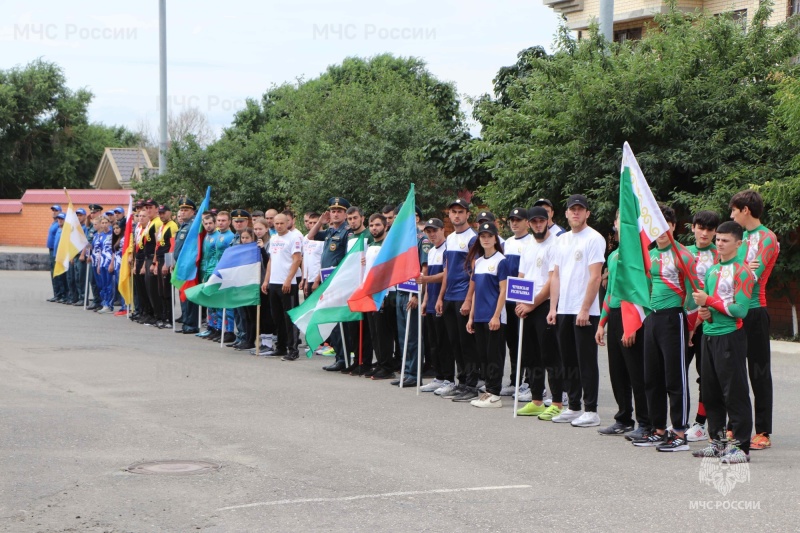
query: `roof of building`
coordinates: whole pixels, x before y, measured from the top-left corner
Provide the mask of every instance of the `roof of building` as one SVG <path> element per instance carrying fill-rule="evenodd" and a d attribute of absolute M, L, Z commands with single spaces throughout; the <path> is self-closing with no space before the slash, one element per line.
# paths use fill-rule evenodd
<path fill-rule="evenodd" d="M 97 189 L 126 189 L 131 187 L 131 179 L 138 168 L 154 168 L 145 148 L 114 148 L 106 147 L 91 185 Z"/>
<path fill-rule="evenodd" d="M 87 205 L 90 203 L 96 203 L 105 206 L 113 205 L 112 207 L 120 206 L 127 207 L 130 196 L 136 192 L 132 190 L 111 189 L 107 190 L 85 189 L 69 189 L 68 191 L 74 205 Z M 63 204 L 64 208 L 68 202 L 66 195 L 62 189 L 28 189 L 20 200 L 0 200 L 0 202 L 18 202 L 21 210 L 21 204 Z"/>
<path fill-rule="evenodd" d="M 0 214 L 19 214 L 22 210 L 22 201 L 18 200 L 0 199 Z"/>

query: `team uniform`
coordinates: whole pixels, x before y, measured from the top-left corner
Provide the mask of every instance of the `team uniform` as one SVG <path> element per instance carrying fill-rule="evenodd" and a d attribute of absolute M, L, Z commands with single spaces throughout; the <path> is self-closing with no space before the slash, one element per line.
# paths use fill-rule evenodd
<path fill-rule="evenodd" d="M 686 307 L 690 309 L 696 307 L 692 299 L 687 297 L 692 291 L 691 280 L 697 281 L 695 257 L 683 246 L 677 243 L 677 251 L 671 243 L 664 248 L 656 248 L 650 251 L 650 277 L 652 281 L 650 304 L 651 313 L 644 321 L 644 366 L 649 415 L 654 428 L 664 430 L 667 426 L 667 403 L 673 429 L 680 431 L 687 429 L 690 403 L 686 352 L 688 345 L 688 329 Z M 679 441 L 677 448 L 667 446 L 671 437 L 667 436 L 659 442 L 656 435 L 648 444 L 665 451 L 681 451 L 689 448 Z M 684 264 L 684 268 L 678 267 L 678 260 Z M 684 274 L 684 270 L 688 271 L 689 277 Z"/>
<path fill-rule="evenodd" d="M 151 267 L 156 262 L 156 249 L 158 245 L 158 241 L 157 236 L 163 225 L 163 223 L 157 215 L 147 225 L 142 233 L 142 239 L 145 257 L 145 283 L 152 312 L 151 316 L 153 320 L 151 322 L 156 323 L 161 320 L 163 312 L 163 307 L 158 288 L 158 274 L 153 274 Z"/>
<path fill-rule="evenodd" d="M 776 235 L 762 224 L 751 231 L 745 231 L 742 244 L 738 252 L 738 261 L 746 266 L 754 260 L 760 261 L 759 267 L 753 271 L 754 286 L 749 308 L 743 323 L 747 338 L 747 358 L 749 378 L 754 398 L 754 409 L 755 433 L 769 436 L 772 432 L 773 392 L 769 330 L 770 319 L 767 308 L 766 289 L 768 281 L 779 255 L 780 247 Z"/>
<path fill-rule="evenodd" d="M 338 228 L 330 227 L 323 231 L 318 232 L 314 237 L 314 240 L 323 242 L 323 246 L 320 261 L 320 267 L 323 269 L 337 266 L 341 261 L 346 253 L 347 238 L 350 231 L 349 225 L 344 221 Z M 328 344 L 336 351 L 335 364 L 344 363 L 344 356 L 340 328 L 335 326 L 329 337 Z M 339 205 L 338 197 L 336 204 Z"/>
<path fill-rule="evenodd" d="M 268 280 L 270 309 L 277 334 L 276 355 L 285 354 L 287 360 L 293 360 L 298 358 L 299 337 L 296 329 L 288 316 L 287 312 L 299 304 L 298 288 L 296 273 L 291 271 L 295 257 L 302 255 L 302 236 L 290 231 L 282 236 L 278 234 L 271 236 L 269 243 L 269 263 L 270 279 Z M 291 276 L 291 286 L 289 293 L 284 293 L 282 289 L 283 285 L 289 276 Z"/>
<path fill-rule="evenodd" d="M 114 290 L 113 281 L 113 273 L 108 272 L 108 267 L 114 260 L 111 241 L 113 234 L 109 231 L 104 233 L 99 232 L 94 235 L 92 246 L 92 253 L 93 267 L 97 276 L 97 282 L 103 308 L 113 309 Z"/>
<path fill-rule="evenodd" d="M 393 349 L 394 341 L 390 326 L 394 316 L 394 308 L 390 309 L 388 299 L 386 299 L 380 309 L 376 311 L 364 313 L 368 323 L 368 327 L 376 359 L 376 365 L 365 373 L 368 377 L 372 376 L 376 379 L 390 379 L 394 377 L 393 368 Z M 364 274 L 365 278 L 374 263 L 384 240 L 371 242 L 366 249 Z"/>
<path fill-rule="evenodd" d="M 563 375 L 563 367 L 557 343 L 556 327 L 546 323 L 550 305 L 549 299 L 544 301 L 528 314 L 523 324 L 523 339 L 522 362 L 530 390 L 532 400 L 542 401 L 545 384 L 545 371 L 552 396 L 557 401 L 561 399 L 564 390 Z M 523 254 L 518 269 L 519 276 L 534 281 L 534 299 L 538 296 L 548 281 L 553 268 L 554 255 L 556 251 L 556 235 L 551 233 L 540 243 L 534 239 L 530 246 Z"/>
<path fill-rule="evenodd" d="M 442 317 L 447 331 L 447 337 L 454 354 L 457 368 L 457 375 L 461 394 L 465 391 L 464 387 L 477 388 L 480 372 L 480 361 L 473 338 L 467 333 L 466 328 L 468 317 L 462 315 L 460 309 L 468 293 L 469 275 L 465 268 L 465 261 L 469 250 L 477 238 L 477 234 L 471 227 L 459 233 L 453 232 L 447 237 L 444 255 L 446 278 Z"/>
<path fill-rule="evenodd" d="M 397 338 L 403 342 L 407 336 L 406 363 L 404 371 L 404 378 L 409 381 L 417 382 L 417 374 L 419 347 L 419 322 L 415 314 L 419 312 L 411 308 L 411 318 L 407 322 L 407 306 L 412 298 L 416 298 L 418 306 L 420 302 L 419 294 L 403 290 L 398 287 L 395 294 L 395 310 L 397 329 Z M 418 255 L 421 267 L 427 264 L 428 252 L 431 246 L 430 240 L 422 232 L 417 232 L 417 241 Z M 408 333 L 405 332 L 408 323 Z M 411 385 L 408 383 L 403 386 Z"/>
<path fill-rule="evenodd" d="M 455 363 L 452 348 L 448 341 L 446 328 L 443 317 L 436 314 L 435 308 L 441 289 L 441 283 L 426 283 L 426 304 L 423 331 L 427 340 L 428 350 L 428 359 L 435 374 L 435 379 L 430 391 L 437 391 L 439 387 L 433 389 L 433 385 L 437 384 L 441 387 L 451 386 L 454 381 L 454 373 Z M 438 247 L 434 246 L 429 247 L 427 262 L 427 276 L 433 276 L 440 274 L 444 271 L 444 257 L 447 247 L 445 239 Z"/>
<path fill-rule="evenodd" d="M 162 268 L 165 264 L 165 257 L 171 248 L 173 243 L 174 238 L 178 230 L 177 224 L 174 221 L 170 220 L 162 224 L 157 233 L 157 240 L 156 255 L 158 292 L 161 299 L 162 312 L 159 318 L 162 323 L 162 327 L 172 327 L 172 286 L 170 282 L 170 273 L 162 274 Z"/>
<path fill-rule="evenodd" d="M 607 347 L 610 379 L 613 393 L 618 409 L 614 417 L 616 422 L 630 428 L 634 425 L 634 413 L 640 428 L 650 429 L 651 425 L 648 413 L 646 389 L 644 378 L 644 339 L 643 327 L 638 329 L 632 346 L 626 348 L 621 341 L 624 332 L 620 299 L 616 295 L 616 272 L 619 259 L 619 248 L 611 253 L 607 260 L 608 276 L 611 283 L 604 299 L 600 317 L 599 325 L 607 328 Z"/>
<path fill-rule="evenodd" d="M 599 383 L 598 348 L 593 336 L 599 322 L 600 309 L 598 296 L 594 298 L 589 309 L 589 326 L 576 326 L 576 319 L 584 301 L 589 280 L 591 265 L 605 263 L 604 253 L 606 246 L 605 240 L 597 231 L 590 227 L 586 227 L 579 232 L 567 232 L 557 238 L 553 261 L 559 272 L 559 298 L 557 304 L 557 329 L 558 343 L 565 373 L 564 384 L 569 396 L 569 409 L 577 414 L 581 409 L 581 400 L 587 413 L 597 413 Z M 552 420 L 556 422 L 573 422 L 566 413 Z"/>
<path fill-rule="evenodd" d="M 506 343 L 508 347 L 509 358 L 511 363 L 510 383 L 512 384 L 511 389 L 516 382 L 516 356 L 518 349 L 519 318 L 515 313 L 516 302 L 506 302 L 507 325 L 505 329 Z M 512 236 L 503 245 L 503 253 L 508 264 L 507 270 L 511 276 L 516 276 L 520 271 L 519 267 L 522 257 L 535 241 L 534 237 L 529 233 L 520 238 Z M 503 390 L 510 394 L 511 390 Z"/>
<path fill-rule="evenodd" d="M 743 329 L 743 318 L 747 316 L 754 287 L 752 274 L 736 258 L 712 266 L 707 272 L 705 279 L 705 292 L 710 295 L 706 303 L 713 319 L 704 325 L 702 344 L 703 379 L 701 383 L 707 416 L 710 436 L 715 439 L 721 438 L 728 419 L 739 448 L 745 453 L 749 452 L 751 431 L 753 426 L 746 362 L 749 351 L 747 334 Z"/>
<path fill-rule="evenodd" d="M 485 362 L 486 388 L 487 393 L 499 396 L 502 388 L 502 380 L 505 361 L 505 327 L 507 316 L 505 305 L 501 311 L 499 330 L 490 330 L 489 324 L 495 313 L 500 295 L 500 283 L 506 281 L 509 274 L 507 258 L 501 253 L 496 251 L 490 257 L 480 256 L 476 259 L 471 279 L 474 284 L 473 326 L 478 353 Z"/>

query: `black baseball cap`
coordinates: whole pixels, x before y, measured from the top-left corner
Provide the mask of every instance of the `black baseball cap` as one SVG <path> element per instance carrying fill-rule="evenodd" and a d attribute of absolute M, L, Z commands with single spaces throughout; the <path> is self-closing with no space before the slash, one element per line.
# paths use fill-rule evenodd
<path fill-rule="evenodd" d="M 482 233 L 487 232 L 493 235 L 498 236 L 498 230 L 495 224 L 491 222 L 485 222 L 480 224 L 478 230 L 478 234 Z"/>
<path fill-rule="evenodd" d="M 568 199 L 566 207 L 568 209 L 576 205 L 580 205 L 589 211 L 589 206 L 587 198 L 583 195 L 579 194 L 574 194 L 576 195 L 571 195 Z"/>
<path fill-rule="evenodd" d="M 547 220 L 549 219 L 549 215 L 547 211 L 543 207 L 539 206 L 533 206 L 528 211 L 528 220 L 532 220 L 536 218 L 541 218 Z"/>
<path fill-rule="evenodd" d="M 424 229 L 426 229 L 430 227 L 434 228 L 443 229 L 444 225 L 443 221 L 437 218 L 434 218 L 427 220 L 426 225 L 425 223 Z"/>
<path fill-rule="evenodd" d="M 158 212 L 160 213 L 167 212 L 167 211 L 171 212 L 171 208 L 166 204 L 163 204 L 158 206 Z"/>
<path fill-rule="evenodd" d="M 151 198 L 152 199 L 148 199 L 143 202 L 143 206 L 151 206 L 158 207 L 158 205 L 156 201 Z"/>
<path fill-rule="evenodd" d="M 495 222 L 496 218 L 494 214 L 492 212 L 488 211 L 483 211 L 478 214 L 477 218 L 477 222 L 480 223 L 484 221 Z"/>
<path fill-rule="evenodd" d="M 470 203 L 467 201 L 461 198 L 457 198 L 449 203 L 447 206 L 448 209 L 454 206 L 458 206 L 463 208 L 468 211 L 470 210 Z"/>
<path fill-rule="evenodd" d="M 553 204 L 549 199 L 545 198 L 539 198 L 534 204 L 534 206 L 548 205 L 549 207 L 554 208 Z"/>
<path fill-rule="evenodd" d="M 526 209 L 521 207 L 516 207 L 511 209 L 508 215 L 508 219 L 516 218 L 524 220 L 528 218 L 528 214 Z"/>

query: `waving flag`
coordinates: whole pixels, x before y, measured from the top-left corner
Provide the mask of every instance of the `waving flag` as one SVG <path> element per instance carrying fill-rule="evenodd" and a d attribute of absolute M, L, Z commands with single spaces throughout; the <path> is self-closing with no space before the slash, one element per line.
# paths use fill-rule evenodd
<path fill-rule="evenodd" d="M 317 347 L 328 337 L 338 322 L 356 321 L 362 319 L 362 313 L 351 311 L 348 305 L 348 299 L 361 282 L 361 260 L 364 249 L 364 238 L 357 238 L 356 242 L 333 272 L 300 306 L 288 311 L 289 318 L 306 337 L 306 343 L 309 347 Z M 313 355 L 313 348 L 306 353 L 309 358 Z"/>
<path fill-rule="evenodd" d="M 78 219 L 70 199 L 68 208 L 65 218 L 60 239 L 56 251 L 56 257 L 53 274 L 54 277 L 62 274 L 69 270 L 70 264 L 73 258 L 83 250 L 88 244 L 84 231 Z"/>
<path fill-rule="evenodd" d="M 634 334 L 641 326 L 645 316 L 645 309 L 650 302 L 649 280 L 650 262 L 648 246 L 669 229 L 668 225 L 628 143 L 624 142 L 620 189 L 620 233 L 619 260 L 616 271 L 615 280 L 610 280 L 610 285 L 615 291 L 621 302 L 624 336 L 628 337 Z"/>
<path fill-rule="evenodd" d="M 130 268 L 129 259 L 133 252 L 133 214 L 132 210 L 133 206 L 132 195 L 129 201 L 127 221 L 123 239 L 124 247 L 121 253 L 118 287 L 119 292 L 126 304 L 130 305 L 133 301 L 132 286 L 130 282 Z"/>
<path fill-rule="evenodd" d="M 261 269 L 260 252 L 256 243 L 247 243 L 226 249 L 213 273 L 205 283 L 189 288 L 185 292 L 187 298 L 194 303 L 206 307 L 231 309 L 244 306 L 260 304 Z"/>
<path fill-rule="evenodd" d="M 185 242 L 181 250 L 176 264 L 171 277 L 171 284 L 183 292 L 190 287 L 197 285 L 198 271 L 198 266 L 200 258 L 200 253 L 202 249 L 200 245 L 200 235 L 202 228 L 202 214 L 208 210 L 210 199 L 211 186 L 208 186 L 205 197 L 186 236 Z"/>
<path fill-rule="evenodd" d="M 364 280 L 347 302 L 351 310 L 364 312 L 377 311 L 380 307 L 389 287 L 416 278 L 420 275 L 420 264 L 417 243 L 417 231 L 415 217 L 415 188 L 412 182 L 410 190 L 404 203 L 385 239 L 372 267 L 367 274 Z"/>

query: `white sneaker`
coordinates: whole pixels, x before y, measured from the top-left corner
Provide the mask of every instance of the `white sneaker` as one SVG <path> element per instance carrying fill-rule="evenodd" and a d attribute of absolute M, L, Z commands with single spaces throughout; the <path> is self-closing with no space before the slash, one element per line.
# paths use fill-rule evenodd
<path fill-rule="evenodd" d="M 685 432 L 686 441 L 693 442 L 704 441 L 708 439 L 708 436 L 705 427 L 696 422 Z"/>
<path fill-rule="evenodd" d="M 500 396 L 513 396 L 516 390 L 516 388 L 514 384 L 509 384 L 511 385 L 506 386 L 501 389 Z"/>
<path fill-rule="evenodd" d="M 543 391 L 543 402 L 545 406 L 549 407 L 552 403 L 552 394 L 549 394 L 546 388 Z"/>
<path fill-rule="evenodd" d="M 442 387 L 446 382 L 443 380 L 434 379 L 427 384 L 420 387 L 420 392 L 434 392 L 438 389 Z"/>
<path fill-rule="evenodd" d="M 561 414 L 551 419 L 553 423 L 570 423 L 580 417 L 584 414 L 582 410 L 576 411 L 569 409 L 564 409 Z"/>
<path fill-rule="evenodd" d="M 571 425 L 575 427 L 591 427 L 600 425 L 600 419 L 599 415 L 595 412 L 591 412 L 587 411 L 582 415 L 571 422 Z"/>
<path fill-rule="evenodd" d="M 532 401 L 532 393 L 527 383 L 524 383 L 520 386 L 518 402 L 528 402 Z"/>
<path fill-rule="evenodd" d="M 435 390 L 434 389 L 434 394 L 438 396 L 452 392 L 455 389 L 456 385 L 448 380 L 445 380 L 441 386 Z"/>
<path fill-rule="evenodd" d="M 98 310 L 98 314 L 104 314 L 113 313 L 113 311 L 110 307 L 106 306 Z"/>
<path fill-rule="evenodd" d="M 483 408 L 502 408 L 502 401 L 500 396 L 494 395 L 490 393 L 483 393 L 480 397 L 471 401 L 470 404 L 476 407 Z"/>

